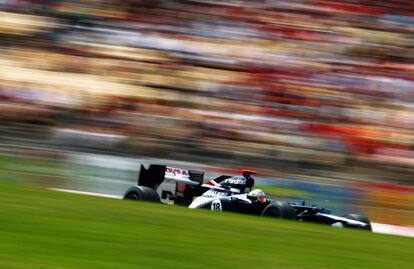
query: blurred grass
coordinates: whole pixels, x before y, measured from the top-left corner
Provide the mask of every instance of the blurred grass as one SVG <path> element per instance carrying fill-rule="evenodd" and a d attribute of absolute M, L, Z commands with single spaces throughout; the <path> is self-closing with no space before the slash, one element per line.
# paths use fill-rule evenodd
<path fill-rule="evenodd" d="M 274 197 L 301 197 L 305 199 L 309 198 L 311 195 L 309 192 L 298 190 L 287 188 L 275 186 L 267 185 L 255 185 L 254 189 L 259 189 L 263 190 L 266 194 L 266 195 Z"/>
<path fill-rule="evenodd" d="M 0 155 L 0 171 L 18 171 L 22 173 L 28 173 L 51 174 L 57 174 L 62 169 L 63 165 L 62 163 L 52 159 L 50 160 L 46 160 L 38 158 L 31 158 L 19 156 Z"/>
<path fill-rule="evenodd" d="M 257 267 L 293 269 L 320 268 L 411 268 L 414 263 L 412 252 L 414 245 L 414 239 L 376 234 L 360 231 L 336 229 L 325 226 L 314 225 L 248 216 L 219 213 L 155 204 L 150 204 L 75 195 L 22 187 L 23 186 L 0 183 L 0 268 L 4 269 L 37 268 L 42 269 L 57 268 L 61 269 L 106 268 L 253 268 Z"/>
<path fill-rule="evenodd" d="M 25 183 L 31 185 L 42 186 L 59 187 L 66 184 L 78 185 L 85 184 L 89 182 L 94 186 L 99 184 L 95 182 L 99 179 L 112 178 L 121 180 L 130 179 L 135 179 L 137 171 L 126 171 L 111 167 L 106 168 L 102 167 L 97 167 L 88 163 L 72 163 L 65 159 L 43 158 L 23 156 L 0 155 L 0 182 L 12 182 Z"/>
<path fill-rule="evenodd" d="M 0 182 L 12 182 L 40 185 L 49 185 L 50 182 L 61 182 L 67 173 L 65 173 L 65 167 L 64 163 L 51 159 L 31 158 L 19 156 L 0 155 Z"/>

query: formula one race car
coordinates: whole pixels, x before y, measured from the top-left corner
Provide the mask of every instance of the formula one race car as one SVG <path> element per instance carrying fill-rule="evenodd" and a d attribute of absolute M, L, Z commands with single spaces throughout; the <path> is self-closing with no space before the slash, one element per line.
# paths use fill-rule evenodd
<path fill-rule="evenodd" d="M 250 176 L 256 172 L 249 170 L 242 170 L 242 176 L 231 176 L 223 175 L 218 177 L 203 184 L 204 178 L 204 172 L 174 168 L 162 165 L 157 165 L 151 164 L 148 169 L 141 165 L 138 181 L 138 185 L 128 189 L 124 195 L 124 199 L 135 200 L 141 200 L 188 206 L 190 208 L 199 208 L 208 209 L 214 211 L 226 211 L 288 219 L 327 224 L 336 227 L 346 227 L 371 230 L 371 222 L 365 217 L 358 214 L 347 214 L 343 216 L 338 216 L 334 215 L 328 210 L 314 206 L 308 206 L 304 202 L 300 203 L 276 201 L 267 198 L 264 192 L 257 189 L 253 189 L 254 183 L 254 179 Z"/>

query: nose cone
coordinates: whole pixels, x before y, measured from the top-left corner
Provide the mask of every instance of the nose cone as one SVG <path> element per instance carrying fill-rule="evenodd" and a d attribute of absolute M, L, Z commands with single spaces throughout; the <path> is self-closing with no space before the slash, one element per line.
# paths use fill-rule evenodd
<path fill-rule="evenodd" d="M 201 197 L 197 197 L 189 206 L 189 208 L 203 208 L 210 204 L 214 198 Z"/>

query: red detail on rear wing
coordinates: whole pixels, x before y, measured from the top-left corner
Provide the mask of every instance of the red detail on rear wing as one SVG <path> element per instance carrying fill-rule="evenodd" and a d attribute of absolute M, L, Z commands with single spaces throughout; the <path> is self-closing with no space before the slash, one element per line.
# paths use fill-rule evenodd
<path fill-rule="evenodd" d="M 241 170 L 240 168 L 240 172 L 245 173 L 256 174 L 256 171 L 255 170 L 247 169 L 242 168 Z"/>
<path fill-rule="evenodd" d="M 220 184 L 219 184 L 213 180 L 211 180 L 207 182 L 208 185 L 216 187 L 220 187 Z"/>

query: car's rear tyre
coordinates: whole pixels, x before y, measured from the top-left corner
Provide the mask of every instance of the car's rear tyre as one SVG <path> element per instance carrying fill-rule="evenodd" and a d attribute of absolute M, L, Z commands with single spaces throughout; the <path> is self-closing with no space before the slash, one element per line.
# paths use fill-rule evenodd
<path fill-rule="evenodd" d="M 261 216 L 271 217 L 281 218 L 288 219 L 297 219 L 297 213 L 295 209 L 291 206 L 289 204 L 277 201 L 278 202 L 274 202 L 263 209 Z"/>
<path fill-rule="evenodd" d="M 343 217 L 354 220 L 362 222 L 367 224 L 369 225 L 362 229 L 364 229 L 372 231 L 371 223 L 369 219 L 367 217 L 360 214 L 345 214 Z"/>
<path fill-rule="evenodd" d="M 123 198 L 127 200 L 139 200 L 153 202 L 160 202 L 160 199 L 158 194 L 152 189 L 147 187 L 141 186 L 133 186 L 127 190 Z"/>

